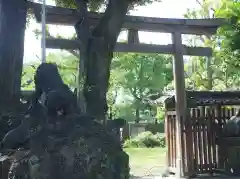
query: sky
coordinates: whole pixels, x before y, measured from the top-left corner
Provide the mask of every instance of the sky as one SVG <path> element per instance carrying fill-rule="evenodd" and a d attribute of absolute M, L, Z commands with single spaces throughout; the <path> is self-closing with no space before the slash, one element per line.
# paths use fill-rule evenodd
<path fill-rule="evenodd" d="M 159 3 L 155 3 L 143 7 L 139 7 L 131 13 L 131 15 L 144 16 L 150 17 L 173 18 L 183 18 L 183 14 L 186 12 L 187 8 L 193 9 L 194 8 L 199 8 L 195 0 L 163 0 Z M 25 37 L 25 45 L 24 58 L 24 62 L 39 60 L 41 57 L 41 39 L 39 38 L 37 39 L 35 34 L 34 34 L 33 30 L 37 28 L 41 28 L 41 25 L 36 23 L 36 21 L 32 20 L 26 30 Z M 157 33 L 147 32 L 139 32 L 140 42 L 158 44 L 171 44 L 171 38 L 170 34 Z M 69 26 L 62 26 L 50 25 L 50 33 L 53 35 L 61 34 L 61 36 L 68 37 L 72 36 L 74 32 L 74 28 Z M 122 39 L 126 39 L 126 34 L 122 33 L 119 38 Z M 53 50 L 47 49 L 47 53 L 52 52 L 57 52 L 61 50 Z M 54 5 L 51 0 L 47 0 L 47 5 Z"/>

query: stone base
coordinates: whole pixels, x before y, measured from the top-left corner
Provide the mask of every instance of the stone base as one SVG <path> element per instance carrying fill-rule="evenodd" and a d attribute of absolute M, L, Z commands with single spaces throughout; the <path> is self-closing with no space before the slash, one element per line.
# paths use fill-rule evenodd
<path fill-rule="evenodd" d="M 51 124 L 47 124 L 41 127 L 41 129 L 39 133 L 31 138 L 30 143 L 30 151 L 19 151 L 12 155 L 12 163 L 9 174 L 9 179 L 87 179 L 129 179 L 129 157 L 122 149 L 119 139 L 115 136 L 113 132 L 107 129 L 101 124 L 92 120 L 93 119 L 82 116 L 72 115 L 65 118 L 60 118 L 55 120 L 51 120 Z"/>

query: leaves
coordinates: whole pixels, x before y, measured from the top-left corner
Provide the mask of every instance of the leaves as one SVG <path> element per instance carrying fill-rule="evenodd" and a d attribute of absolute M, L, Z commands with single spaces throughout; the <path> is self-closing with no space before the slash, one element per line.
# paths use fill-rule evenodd
<path fill-rule="evenodd" d="M 147 95 L 150 93 L 154 93 L 162 91 L 164 87 L 167 83 L 172 80 L 172 74 L 171 58 L 157 54 L 148 55 L 140 54 L 128 54 L 118 57 L 120 58 L 115 58 L 113 62 L 113 66 L 115 65 L 119 67 L 118 71 L 121 71 L 123 79 L 118 83 L 126 89 L 128 89 L 131 94 L 137 98 L 141 98 L 145 95 Z"/>
<path fill-rule="evenodd" d="M 236 53 L 239 53 L 240 46 L 239 48 L 240 43 L 240 2 L 237 1 L 223 0 L 220 8 L 218 9 L 216 14 L 218 18 L 219 17 L 224 18 L 228 20 L 228 24 L 222 26 L 219 32 L 223 35 L 223 39 L 222 40 L 223 44 L 222 44 L 224 48 L 229 48 L 233 51 L 236 51 Z"/>
<path fill-rule="evenodd" d="M 186 18 L 225 18 L 228 22 L 223 26 L 219 28 L 217 34 L 211 37 L 212 38 L 203 36 L 199 38 L 193 38 L 198 41 L 202 41 L 204 45 L 213 48 L 213 57 L 211 58 L 211 62 L 209 65 L 206 58 L 196 57 L 192 57 L 190 61 L 187 65 L 191 70 L 186 81 L 187 83 L 187 87 L 191 89 L 196 89 L 200 90 L 204 89 L 208 89 L 208 80 L 212 77 L 212 84 L 214 90 L 237 89 L 240 84 L 238 79 L 240 67 L 239 57 L 240 39 L 239 23 L 240 11 L 240 5 L 239 1 L 227 0 L 223 0 L 219 1 L 215 0 L 207 1 L 209 0 L 203 0 L 199 3 L 201 8 L 197 10 L 196 9 L 188 10 L 185 15 Z M 214 14 L 211 16 L 210 10 L 214 8 Z"/>
<path fill-rule="evenodd" d="M 172 59 L 170 56 L 166 56 L 158 54 L 142 54 L 130 53 L 128 54 L 119 54 L 113 59 L 112 66 L 110 82 L 109 94 L 113 94 L 112 90 L 119 91 L 118 96 L 123 92 L 125 96 L 129 96 L 131 100 L 123 106 L 119 104 L 115 104 L 116 109 L 121 117 L 126 115 L 130 118 L 135 115 L 133 111 L 136 110 L 140 110 L 140 116 L 151 113 L 146 111 L 151 110 L 157 110 L 146 107 L 147 105 L 145 100 L 149 98 L 149 95 L 156 94 L 161 94 L 167 84 L 173 81 L 172 66 Z M 127 114 L 124 112 L 126 109 L 125 105 L 129 105 L 127 106 L 129 112 Z"/>

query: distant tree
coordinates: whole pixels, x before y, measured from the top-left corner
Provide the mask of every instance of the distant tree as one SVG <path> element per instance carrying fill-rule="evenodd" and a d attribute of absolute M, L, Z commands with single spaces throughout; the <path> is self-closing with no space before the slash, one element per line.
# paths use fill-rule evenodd
<path fill-rule="evenodd" d="M 118 73 L 117 84 L 123 88 L 125 92 L 133 97 L 133 104 L 135 111 L 136 122 L 139 122 L 140 118 L 140 114 L 143 109 L 149 110 L 148 113 L 152 112 L 151 106 L 147 105 L 146 99 L 147 101 L 150 95 L 154 95 L 160 97 L 165 86 L 170 83 L 173 79 L 172 68 L 172 58 L 169 56 L 165 56 L 158 54 L 150 54 L 152 55 L 130 53 L 132 54 L 121 55 L 117 58 L 114 58 L 112 65 L 113 67 L 113 72 L 116 68 Z"/>

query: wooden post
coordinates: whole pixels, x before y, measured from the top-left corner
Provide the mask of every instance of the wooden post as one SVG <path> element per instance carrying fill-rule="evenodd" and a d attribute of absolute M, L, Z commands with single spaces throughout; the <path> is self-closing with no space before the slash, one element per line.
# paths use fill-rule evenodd
<path fill-rule="evenodd" d="M 86 107 L 85 98 L 83 93 L 84 85 L 85 72 L 84 67 L 84 60 L 85 56 L 80 51 L 79 49 L 80 54 L 79 56 L 79 60 L 80 58 L 78 68 L 77 85 L 77 100 L 78 106 L 83 114 L 84 113 L 86 112 Z"/>
<path fill-rule="evenodd" d="M 224 147 L 222 144 L 220 147 L 219 145 L 217 149 L 218 151 L 218 163 L 217 161 L 218 165 L 218 168 L 223 169 L 224 167 L 224 155 L 225 155 L 224 151 Z M 222 109 L 220 105 L 217 105 L 216 108 L 216 116 L 218 121 L 217 132 L 218 134 L 216 135 L 219 135 L 220 130 L 222 123 Z"/>
<path fill-rule="evenodd" d="M 138 30 L 130 29 L 128 31 L 128 44 L 139 44 L 140 40 L 139 42 Z"/>
<path fill-rule="evenodd" d="M 173 65 L 174 71 L 175 91 L 176 111 L 176 141 L 177 143 L 176 150 L 177 155 L 176 160 L 177 169 L 176 176 L 177 178 L 181 178 L 184 175 L 185 171 L 183 170 L 185 161 L 184 160 L 183 156 L 182 133 L 182 126 L 183 122 L 186 118 L 186 101 L 185 82 L 184 71 L 183 52 L 183 48 L 181 34 L 180 32 L 176 32 L 172 34 L 172 39 L 174 46 L 174 54 Z"/>
<path fill-rule="evenodd" d="M 170 158 L 169 147 L 170 149 L 169 144 L 169 134 L 168 127 L 169 129 L 169 125 L 168 121 L 169 123 L 168 116 L 169 118 L 167 111 L 166 106 L 165 109 L 165 117 L 164 126 L 165 138 L 165 142 L 168 149 L 168 151 L 166 153 L 166 162 L 165 160 L 167 168 L 171 167 L 170 164 Z"/>
<path fill-rule="evenodd" d="M 1 92 L 0 99 L 0 112 L 7 110 L 13 110 L 14 106 L 19 104 L 21 81 L 22 70 L 23 62 L 24 40 L 26 21 L 26 15 L 27 11 L 26 6 L 26 1 L 22 0 L 1 0 L 0 3 L 0 64 L 0 88 Z"/>

